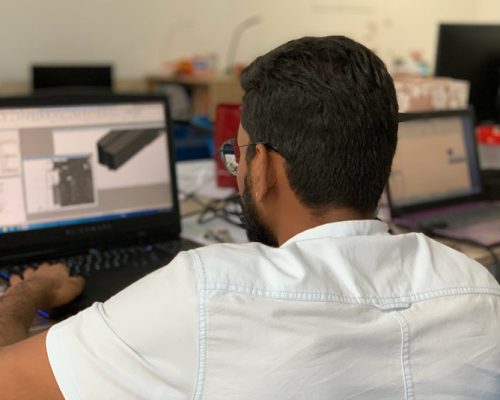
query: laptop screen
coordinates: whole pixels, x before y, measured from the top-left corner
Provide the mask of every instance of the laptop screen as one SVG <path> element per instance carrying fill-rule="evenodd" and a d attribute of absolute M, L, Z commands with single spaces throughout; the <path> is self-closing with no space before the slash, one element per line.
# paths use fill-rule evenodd
<path fill-rule="evenodd" d="M 10 108 L 0 108 L 0 235 L 21 231 L 32 231 L 49 228 L 145 216 L 171 210 L 174 206 L 167 135 L 164 104 L 160 102 L 148 102 L 122 103 L 81 104 Z"/>
<path fill-rule="evenodd" d="M 480 174 L 475 144 L 473 116 L 470 111 L 408 115 L 399 123 L 398 138 L 398 143 L 388 186 L 391 206 L 395 208 L 405 208 L 468 197 L 481 193 Z"/>

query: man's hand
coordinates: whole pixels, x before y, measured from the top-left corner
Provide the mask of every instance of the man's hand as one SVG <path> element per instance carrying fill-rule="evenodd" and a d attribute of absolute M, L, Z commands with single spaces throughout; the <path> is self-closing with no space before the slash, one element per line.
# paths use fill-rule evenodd
<path fill-rule="evenodd" d="M 10 280 L 11 286 L 0 298 L 0 373 L 2 384 L 0 391 L 2 399 L 59 399 L 63 398 L 52 372 L 46 351 L 46 332 L 21 341 L 26 338 L 37 308 L 45 309 L 52 308 L 62 305 L 72 300 L 82 292 L 85 280 L 81 277 L 70 277 L 68 268 L 62 264 L 49 265 L 43 263 L 38 269 L 26 269 L 22 276 L 13 275 Z"/>
<path fill-rule="evenodd" d="M 6 295 L 15 292 L 23 286 L 23 290 L 30 290 L 39 295 L 35 296 L 37 304 L 34 305 L 38 308 L 54 308 L 60 306 L 69 302 L 78 296 L 83 290 L 85 283 L 83 278 L 79 276 L 73 278 L 69 274 L 69 270 L 64 264 L 58 264 L 50 265 L 46 263 L 39 266 L 36 270 L 31 268 L 26 269 L 23 274 L 23 278 L 17 275 L 12 275 L 10 279 L 11 287 L 7 290 Z"/>
<path fill-rule="evenodd" d="M 85 280 L 81 277 L 70 277 L 68 268 L 62 264 L 49 265 L 44 263 L 37 269 L 28 269 L 23 273 L 23 277 L 13 275 L 10 279 L 11 287 L 0 298 L 0 347 L 17 342 L 26 338 L 37 309 L 50 309 L 64 304 L 72 300 L 82 292 Z"/>

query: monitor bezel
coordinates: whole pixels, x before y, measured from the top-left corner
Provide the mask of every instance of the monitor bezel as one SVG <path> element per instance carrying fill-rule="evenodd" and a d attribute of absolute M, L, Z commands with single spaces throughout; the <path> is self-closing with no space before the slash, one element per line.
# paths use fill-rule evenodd
<path fill-rule="evenodd" d="M 68 95 L 42 97 L 35 96 L 0 98 L 0 109 L 17 108 L 81 106 L 137 104 L 144 104 L 153 103 L 163 105 L 165 116 L 165 127 L 167 139 L 172 198 L 173 202 L 171 209 L 151 215 L 141 216 L 128 219 L 115 219 L 104 221 L 81 224 L 75 224 L 59 227 L 12 232 L 0 235 L 0 261 L 19 259 L 24 256 L 29 257 L 37 254 L 56 253 L 60 251 L 67 252 L 87 246 L 94 246 L 111 245 L 128 241 L 149 240 L 155 238 L 171 238 L 178 237 L 181 231 L 179 205 L 177 195 L 177 184 L 175 170 L 175 156 L 172 125 L 168 103 L 166 96 L 150 95 L 113 95 L 106 95 L 66 96 Z"/>

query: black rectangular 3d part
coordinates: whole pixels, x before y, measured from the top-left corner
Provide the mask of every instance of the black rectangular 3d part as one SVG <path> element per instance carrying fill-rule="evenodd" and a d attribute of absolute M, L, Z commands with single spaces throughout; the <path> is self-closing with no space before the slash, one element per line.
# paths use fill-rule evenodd
<path fill-rule="evenodd" d="M 98 150 L 98 157 L 99 163 L 104 165 L 113 170 L 117 170 L 119 168 L 131 158 L 160 135 L 161 131 L 158 129 L 136 129 L 132 130 L 119 130 L 111 131 L 99 140 L 97 144 Z"/>

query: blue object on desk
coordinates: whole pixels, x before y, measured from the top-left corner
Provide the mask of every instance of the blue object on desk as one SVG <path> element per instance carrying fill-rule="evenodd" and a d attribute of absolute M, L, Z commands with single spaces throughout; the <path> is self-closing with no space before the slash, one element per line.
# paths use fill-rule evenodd
<path fill-rule="evenodd" d="M 4 271 L 0 271 L 0 278 L 4 279 L 5 281 L 9 282 L 10 278 L 10 274 L 8 274 L 8 273 Z"/>
<path fill-rule="evenodd" d="M 212 158 L 213 150 L 212 125 L 208 118 L 204 119 L 204 117 L 197 117 L 188 122 L 174 122 L 174 143 L 177 161 Z"/>

